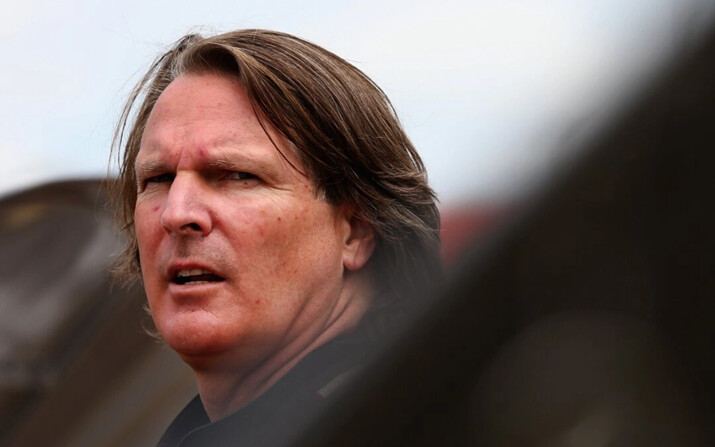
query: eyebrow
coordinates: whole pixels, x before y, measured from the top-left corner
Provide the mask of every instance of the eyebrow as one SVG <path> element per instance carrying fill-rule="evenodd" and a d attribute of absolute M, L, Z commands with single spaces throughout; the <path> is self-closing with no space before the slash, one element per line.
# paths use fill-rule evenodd
<path fill-rule="evenodd" d="M 139 161 L 135 161 L 134 172 L 136 178 L 138 179 L 145 175 L 156 172 L 166 171 L 168 168 L 167 164 L 163 161 L 154 159 L 148 159 L 150 160 Z"/>
<path fill-rule="evenodd" d="M 247 157 L 243 156 L 240 162 L 229 158 L 221 157 L 210 159 L 205 162 L 205 168 L 211 170 L 233 170 L 251 168 L 255 168 L 256 162 L 252 157 Z M 141 179 L 146 176 L 156 172 L 164 172 L 172 170 L 167 163 L 161 160 L 153 159 L 146 160 L 135 162 L 134 172 L 137 179 Z"/>
<path fill-rule="evenodd" d="M 242 163 L 237 163 L 236 161 L 226 158 L 217 158 L 208 160 L 205 164 L 208 169 L 225 170 L 235 170 Z M 243 160 L 244 166 L 247 161 L 250 162 L 250 158 L 248 158 Z"/>

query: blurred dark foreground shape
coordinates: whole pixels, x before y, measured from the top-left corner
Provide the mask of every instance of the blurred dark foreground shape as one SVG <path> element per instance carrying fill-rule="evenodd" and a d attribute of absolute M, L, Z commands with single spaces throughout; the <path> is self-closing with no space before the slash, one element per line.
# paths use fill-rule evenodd
<path fill-rule="evenodd" d="M 707 37 L 679 57 L 579 151 L 579 156 L 553 177 L 502 230 L 479 239 L 449 284 L 417 322 L 384 350 L 372 374 L 346 397 L 345 402 L 304 433 L 295 446 L 596 446 L 715 446 L 715 242 L 715 34 L 712 26 Z"/>
<path fill-rule="evenodd" d="M 309 427 L 293 427 L 285 420 L 273 441 L 276 445 L 317 446 L 711 446 L 715 408 L 715 249 L 713 201 L 715 158 L 715 34 L 711 33 L 680 57 L 584 145 L 575 158 L 497 230 L 479 236 L 470 252 L 455 268 L 447 285 L 395 339 L 387 340 L 357 384 L 345 393 L 338 405 Z M 167 352 L 141 335 L 141 291 L 111 288 L 105 271 L 111 251 L 116 249 L 116 235 L 88 224 L 97 218 L 100 228 L 109 228 L 106 211 L 87 211 L 104 200 L 98 183 L 58 184 L 6 198 L 0 205 L 3 230 L 1 316 L 3 352 L 0 397 L 0 443 L 9 446 L 122 446 L 151 445 L 173 414 L 192 392 L 190 375 Z M 94 286 L 53 300 L 47 289 L 75 290 L 61 285 L 86 276 L 94 271 Z M 48 213 L 61 204 L 65 213 L 80 213 L 86 224 L 66 227 Z M 28 314 L 54 324 L 51 330 L 23 320 Z M 53 250 L 73 255 L 59 261 Z M 56 305 L 40 310 L 49 300 Z"/>

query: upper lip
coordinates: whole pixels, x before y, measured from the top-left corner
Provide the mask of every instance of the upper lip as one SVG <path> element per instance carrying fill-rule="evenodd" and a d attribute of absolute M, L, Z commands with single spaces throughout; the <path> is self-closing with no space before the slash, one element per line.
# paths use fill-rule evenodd
<path fill-rule="evenodd" d="M 206 274 L 214 274 L 214 273 L 208 270 L 201 268 L 194 268 L 192 269 L 182 269 L 177 271 L 175 275 L 176 276 L 192 276 Z"/>
<path fill-rule="evenodd" d="M 200 263 L 190 262 L 177 262 L 170 265 L 167 272 L 167 277 L 171 282 L 180 276 L 205 275 L 203 274 L 213 275 L 225 280 L 225 277 L 219 272 L 218 272 L 213 268 Z"/>

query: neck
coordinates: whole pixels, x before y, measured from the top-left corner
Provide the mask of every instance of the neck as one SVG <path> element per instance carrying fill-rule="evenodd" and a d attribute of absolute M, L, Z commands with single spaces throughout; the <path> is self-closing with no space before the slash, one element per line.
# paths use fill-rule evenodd
<path fill-rule="evenodd" d="M 242 408 L 264 393 L 311 352 L 339 336 L 354 329 L 368 310 L 372 299 L 372 287 L 364 287 L 364 281 L 346 281 L 341 290 L 341 294 L 325 324 L 313 333 L 303 334 L 261 360 L 240 364 L 230 361 L 218 362 L 184 358 L 194 371 L 201 400 L 211 422 L 221 419 Z"/>

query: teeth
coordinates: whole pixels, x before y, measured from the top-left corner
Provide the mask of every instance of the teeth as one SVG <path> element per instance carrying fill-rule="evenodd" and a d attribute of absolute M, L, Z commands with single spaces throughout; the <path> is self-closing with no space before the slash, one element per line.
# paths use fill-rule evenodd
<path fill-rule="evenodd" d="M 212 272 L 202 269 L 186 269 L 178 271 L 177 276 L 178 277 L 184 277 L 200 275 L 208 274 L 212 274 Z"/>

